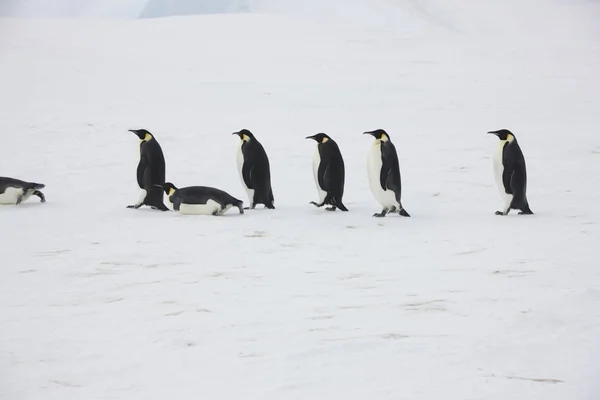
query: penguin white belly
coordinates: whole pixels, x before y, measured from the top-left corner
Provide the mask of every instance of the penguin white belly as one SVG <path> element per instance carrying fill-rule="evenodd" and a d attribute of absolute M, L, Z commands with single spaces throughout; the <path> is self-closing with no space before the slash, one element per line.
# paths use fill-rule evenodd
<path fill-rule="evenodd" d="M 23 189 L 21 188 L 7 187 L 4 193 L 0 194 L 0 204 L 16 204 L 16 203 L 18 199 L 23 193 Z M 25 196 L 22 201 L 26 200 Z"/>
<path fill-rule="evenodd" d="M 317 146 L 313 159 L 313 173 L 317 190 L 319 197 L 319 204 L 323 202 L 327 194 L 325 191 L 323 191 L 319 184 L 318 173 L 319 166 L 321 161 L 319 152 Z"/>
<path fill-rule="evenodd" d="M 380 145 L 379 143 L 374 143 L 371 148 L 368 155 L 368 173 L 371 190 L 375 198 L 383 207 L 390 208 L 394 207 L 399 208 L 399 204 L 396 200 L 394 191 L 389 190 L 385 190 L 381 187 L 380 180 L 381 169 L 383 164 L 382 159 Z"/>
<path fill-rule="evenodd" d="M 493 164 L 494 170 L 494 174 L 497 187 L 499 193 L 501 197 L 505 204 L 505 209 L 509 206 L 512 201 L 513 195 L 506 193 L 504 186 L 502 177 L 504 168 L 502 161 L 503 148 L 507 141 L 501 141 L 498 145 L 494 154 Z"/>
<path fill-rule="evenodd" d="M 144 189 L 140 189 L 140 193 L 139 198 L 136 204 L 139 205 L 143 203 L 146 197 L 147 193 L 148 192 Z"/>
<path fill-rule="evenodd" d="M 189 204 L 181 203 L 179 212 L 182 214 L 193 215 L 212 215 L 216 212 L 220 213 L 222 208 L 219 203 L 218 203 L 213 200 L 208 200 L 206 204 Z"/>
<path fill-rule="evenodd" d="M 244 163 L 244 158 L 242 150 L 242 147 L 243 141 L 240 141 L 237 151 L 237 163 L 239 175 L 243 186 L 247 193 L 249 200 L 249 201 L 252 205 L 254 197 L 254 189 L 251 189 L 247 187 L 244 180 L 242 171 Z"/>

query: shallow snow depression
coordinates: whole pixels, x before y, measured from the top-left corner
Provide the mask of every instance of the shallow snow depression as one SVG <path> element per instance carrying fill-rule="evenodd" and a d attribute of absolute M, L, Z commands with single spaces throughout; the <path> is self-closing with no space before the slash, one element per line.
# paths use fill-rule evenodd
<path fill-rule="evenodd" d="M 44 183 L 45 205 L 32 198 L 18 206 L 0 206 L 0 398 L 12 399 L 290 399 L 593 399 L 599 392 L 600 276 L 596 254 L 599 235 L 600 139 L 597 133 L 600 51 L 595 24 L 598 6 L 589 2 L 548 2 L 511 9 L 461 8 L 458 2 L 431 2 L 426 10 L 399 3 L 397 24 L 328 22 L 308 14 L 219 15 L 143 20 L 0 20 L 0 175 Z M 236 169 L 234 130 L 251 129 L 270 156 L 276 210 L 259 209 L 217 217 L 200 217 L 124 207 L 137 199 L 138 140 L 127 129 L 151 130 L 165 151 L 167 179 L 178 186 L 215 185 L 248 203 Z M 513 130 L 526 157 L 529 177 L 528 198 L 535 216 L 494 216 L 502 203 L 494 184 L 491 158 L 498 139 L 485 132 L 505 128 Z M 370 216 L 381 209 L 367 186 L 366 156 L 372 140 L 361 132 L 385 128 L 399 152 L 404 204 L 412 218 Z M 338 142 L 346 163 L 345 213 L 324 211 L 308 204 L 317 198 L 311 167 L 315 143 L 303 138 L 324 131 Z M 505 29 L 492 13 L 530 19 Z"/>

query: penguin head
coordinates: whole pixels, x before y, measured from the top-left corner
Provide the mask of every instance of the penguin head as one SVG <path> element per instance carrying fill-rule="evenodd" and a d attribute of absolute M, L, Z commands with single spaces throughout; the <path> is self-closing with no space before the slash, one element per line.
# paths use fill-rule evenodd
<path fill-rule="evenodd" d="M 153 137 L 151 133 L 144 129 L 140 129 L 138 130 L 129 130 L 129 132 L 133 132 L 134 133 L 139 137 L 141 141 L 148 141 L 152 139 L 153 139 Z"/>
<path fill-rule="evenodd" d="M 373 136 L 376 140 L 377 141 L 381 141 L 385 142 L 390 140 L 389 134 L 384 130 L 382 129 L 376 129 L 378 130 L 364 132 L 363 134 L 368 134 Z"/>
<path fill-rule="evenodd" d="M 511 142 L 515 139 L 514 134 L 510 131 L 506 129 L 500 129 L 502 130 L 492 131 L 488 132 L 488 134 L 493 134 L 497 136 L 500 140 L 505 141 Z"/>
<path fill-rule="evenodd" d="M 162 188 L 167 195 L 170 196 L 177 190 L 177 186 L 176 188 L 175 185 L 170 182 L 166 182 L 162 184 L 156 184 L 153 186 Z"/>
<path fill-rule="evenodd" d="M 306 139 L 312 139 L 316 141 L 317 143 L 321 144 L 325 143 L 329 140 L 331 139 L 327 134 L 323 133 L 317 133 L 319 134 L 314 134 L 316 135 L 306 137 Z"/>
<path fill-rule="evenodd" d="M 240 130 L 240 131 L 232 133 L 232 135 L 238 135 L 242 141 L 247 142 L 248 142 L 253 139 L 254 139 L 254 136 L 249 130 L 245 129 Z"/>

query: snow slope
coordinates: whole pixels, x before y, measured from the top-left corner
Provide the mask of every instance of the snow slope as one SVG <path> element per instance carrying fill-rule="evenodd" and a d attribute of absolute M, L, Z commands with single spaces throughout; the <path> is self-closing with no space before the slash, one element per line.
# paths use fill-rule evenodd
<path fill-rule="evenodd" d="M 275 8 L 259 13 L 134 20 L 100 19 L 0 19 L 0 174 L 46 183 L 46 205 L 32 199 L 18 207 L 0 206 L 0 399 L 361 399 L 534 400 L 596 399 L 600 390 L 600 276 L 596 252 L 600 234 L 600 138 L 598 131 L 600 49 L 596 21 L 600 12 L 597 1 L 505 2 L 505 9 L 488 2 L 378 2 L 363 20 L 357 18 L 366 7 L 357 1 L 335 20 L 315 9 Z M 276 208 L 210 218 L 124 208 L 136 200 L 137 138 L 126 130 L 143 127 L 153 132 L 165 151 L 168 179 L 178 185 L 211 184 L 247 201 L 236 171 L 234 131 L 248 127 L 261 140 L 271 159 Z M 514 130 L 529 163 L 529 201 L 536 216 L 494 216 L 501 202 L 493 182 L 491 155 L 497 141 L 486 131 L 505 127 Z M 365 156 L 372 141 L 361 132 L 385 127 L 398 149 L 404 184 L 403 203 L 413 218 L 371 218 L 380 209 L 369 191 Z M 307 204 L 316 197 L 311 168 L 314 143 L 303 137 L 322 131 L 336 139 L 345 158 L 347 171 L 345 203 L 351 212 L 328 213 Z"/>

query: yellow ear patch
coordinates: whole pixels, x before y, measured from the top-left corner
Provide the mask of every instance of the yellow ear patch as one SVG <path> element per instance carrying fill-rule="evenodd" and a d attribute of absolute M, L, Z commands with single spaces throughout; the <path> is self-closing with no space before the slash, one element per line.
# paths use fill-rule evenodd
<path fill-rule="evenodd" d="M 244 134 L 242 136 L 242 140 L 245 141 L 249 141 L 250 139 L 248 135 Z"/>
<path fill-rule="evenodd" d="M 381 137 L 381 139 L 379 140 L 386 142 L 384 141 L 388 141 L 388 138 L 386 134 L 382 134 Z"/>
<path fill-rule="evenodd" d="M 511 142 L 514 140 L 514 136 L 511 134 L 507 134 L 507 138 L 506 141 L 510 143 Z"/>
<path fill-rule="evenodd" d="M 146 133 L 144 138 L 143 141 L 148 141 L 152 139 L 153 138 L 151 134 L 150 133 Z"/>
<path fill-rule="evenodd" d="M 175 190 L 174 188 L 170 188 L 169 191 L 168 196 L 174 195 L 172 194 L 176 191 Z"/>
<path fill-rule="evenodd" d="M 329 139 L 327 137 L 323 137 L 322 142 L 320 143 L 324 143 L 328 141 Z"/>

